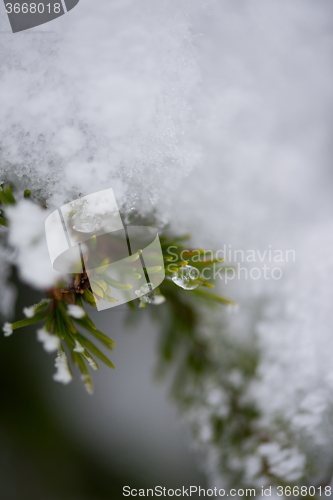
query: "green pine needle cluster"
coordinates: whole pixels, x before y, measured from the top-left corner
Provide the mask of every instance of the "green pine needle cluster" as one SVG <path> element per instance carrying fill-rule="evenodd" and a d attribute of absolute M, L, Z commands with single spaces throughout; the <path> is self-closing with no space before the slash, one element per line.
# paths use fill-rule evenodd
<path fill-rule="evenodd" d="M 113 288 L 126 290 L 129 285 L 118 282 L 110 278 L 103 273 L 103 266 L 99 266 L 98 274 L 91 275 L 89 279 L 85 273 L 72 275 L 72 286 L 66 286 L 60 283 L 48 292 L 48 298 L 29 308 L 24 308 L 28 317 L 12 324 L 6 323 L 4 330 L 6 337 L 13 331 L 33 324 L 42 323 L 42 329 L 45 334 L 58 337 L 59 341 L 58 354 L 67 365 L 71 373 L 69 360 L 78 367 L 88 392 L 93 392 L 93 386 L 89 368 L 98 369 L 97 358 L 111 368 L 115 368 L 109 357 L 104 354 L 96 344 L 97 340 L 105 349 L 112 350 L 115 343 L 106 335 L 98 330 L 91 319 L 83 308 L 83 301 L 92 306 L 96 306 L 95 297 L 114 302 L 111 292 Z M 166 279 L 154 293 L 165 297 L 170 303 L 170 312 L 174 322 L 172 328 L 172 338 L 178 335 L 182 337 L 177 328 L 184 329 L 184 319 L 186 324 L 185 329 L 190 337 L 193 325 L 193 313 L 188 314 L 188 306 L 182 303 L 181 296 L 190 293 L 208 303 L 220 303 L 226 305 L 234 305 L 233 301 L 199 288 L 188 291 L 179 288 L 171 279 L 172 275 L 182 267 L 190 265 L 198 270 L 198 276 L 203 266 L 207 270 L 211 267 L 222 262 L 221 259 L 211 258 L 206 260 L 206 252 L 201 249 L 186 250 L 184 243 L 190 236 L 171 237 L 164 235 L 161 239 L 161 243 Z M 17 203 L 9 184 L 0 186 L 0 202 L 4 206 Z M 151 305 L 140 298 L 127 303 L 131 313 L 135 313 L 137 309 Z M 189 359 L 196 367 L 198 363 L 197 354 L 198 346 L 196 341 L 192 338 L 193 344 L 190 349 Z M 209 288 L 215 287 L 211 279 L 204 279 L 199 276 L 195 283 L 198 287 Z M 173 340 L 169 338 L 165 344 L 165 359 L 171 358 Z M 8 221 L 3 209 L 0 221 L 2 225 L 8 227 Z M 157 267 L 143 270 L 150 273 L 159 272 L 162 267 Z M 93 337 L 90 339 L 82 334 L 82 329 L 87 331 Z M 30 197 L 30 191 L 26 190 L 23 197 Z M 94 245 L 94 237 L 89 245 Z M 170 247 L 174 253 L 170 256 Z M 136 273 L 135 266 L 132 273 Z M 76 309 L 73 314 L 73 305 Z M 225 266 L 224 271 L 229 271 Z"/>

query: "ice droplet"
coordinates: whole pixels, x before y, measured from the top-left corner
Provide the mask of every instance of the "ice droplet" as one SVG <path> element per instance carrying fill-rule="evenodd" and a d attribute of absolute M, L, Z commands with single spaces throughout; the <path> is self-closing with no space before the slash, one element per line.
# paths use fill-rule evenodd
<path fill-rule="evenodd" d="M 198 280 L 200 273 L 197 268 L 189 265 L 186 265 L 182 267 L 172 275 L 172 281 L 179 286 L 184 289 L 188 290 L 192 290 L 198 287 L 201 284 L 196 280 Z"/>
<path fill-rule="evenodd" d="M 157 294 L 153 288 L 153 286 L 150 282 L 146 284 L 139 288 L 141 289 L 135 291 L 136 294 L 139 298 L 141 302 L 148 303 L 156 305 L 158 305 L 164 302 L 165 301 L 165 297 L 163 295 Z"/>

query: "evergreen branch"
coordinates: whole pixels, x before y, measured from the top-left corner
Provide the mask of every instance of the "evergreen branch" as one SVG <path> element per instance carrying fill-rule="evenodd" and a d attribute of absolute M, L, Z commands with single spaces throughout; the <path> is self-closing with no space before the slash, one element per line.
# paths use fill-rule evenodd
<path fill-rule="evenodd" d="M 92 382 L 86 362 L 93 369 L 99 368 L 88 350 L 104 362 L 107 366 L 114 368 L 113 364 L 95 344 L 78 331 L 77 326 L 82 328 L 88 332 L 108 349 L 112 350 L 115 343 L 106 335 L 97 329 L 95 325 L 83 309 L 83 301 L 96 308 L 96 300 L 103 299 L 110 302 L 117 302 L 110 292 L 112 288 L 124 291 L 132 289 L 132 285 L 120 282 L 108 276 L 107 271 L 109 264 L 109 259 L 105 259 L 94 274 L 88 279 L 86 273 L 73 275 L 73 284 L 61 289 L 58 285 L 48 292 L 49 297 L 28 308 L 24 308 L 24 313 L 28 317 L 12 324 L 6 323 L 4 327 L 4 332 L 7 337 L 15 330 L 44 321 L 40 336 L 46 350 L 50 350 L 56 345 L 55 338 L 59 339 L 59 349 L 56 365 L 62 373 L 55 374 L 55 379 L 67 383 L 71 376 L 67 357 L 61 341 L 65 342 L 71 354 L 72 362 L 78 366 L 87 390 L 92 391 Z M 190 238 L 189 234 L 171 237 L 164 235 L 160 238 L 164 263 L 165 274 L 173 278 L 174 274 L 180 271 L 190 264 L 194 269 L 211 266 L 222 259 L 206 259 L 206 251 L 202 249 L 187 250 L 182 244 Z M 189 339 L 195 323 L 194 316 L 189 307 L 179 300 L 179 287 L 171 281 L 165 280 L 162 287 L 162 291 L 170 301 L 172 318 L 174 318 L 174 335 L 169 338 L 164 347 L 164 359 L 170 359 L 174 357 L 173 351 L 177 348 L 177 328 L 187 332 Z M 165 299 L 158 290 L 151 290 L 148 295 L 127 303 L 132 312 L 138 311 L 134 303 L 139 301 L 140 307 L 144 307 L 150 303 L 162 303 Z M 0 201 L 4 206 L 12 205 L 16 203 L 11 187 L 7 184 L 0 186 Z M 196 289 L 193 296 L 198 295 L 212 302 L 218 302 L 224 304 L 234 304 L 233 301 Z M 191 282 L 192 286 L 214 287 L 214 283 L 199 276 Z M 126 270 L 134 279 L 141 279 L 141 274 L 135 266 L 130 269 L 127 265 Z M 159 265 L 153 265 L 143 271 L 149 274 L 159 273 L 163 268 Z M 188 363 L 196 365 L 194 352 L 196 344 L 189 349 L 192 353 L 188 359 Z M 9 225 L 3 210 L 0 214 L 0 224 L 7 227 Z M 127 262 L 136 262 L 139 258 L 140 251 L 128 258 Z M 93 237 L 89 243 L 89 248 L 97 247 L 97 237 Z M 24 198 L 31 198 L 31 190 L 25 190 L 23 194 Z M 176 259 L 170 257 L 169 252 L 171 246 Z M 78 308 L 71 317 L 71 307 Z M 176 295 L 178 303 L 173 299 Z M 203 256 L 202 260 L 196 257 Z"/>

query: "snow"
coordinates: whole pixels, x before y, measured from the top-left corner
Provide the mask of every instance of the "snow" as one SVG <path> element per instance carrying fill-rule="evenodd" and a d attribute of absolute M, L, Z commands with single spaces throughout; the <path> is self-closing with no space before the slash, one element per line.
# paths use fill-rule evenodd
<path fill-rule="evenodd" d="M 12 324 L 7 322 L 3 325 L 3 330 L 5 338 L 6 337 L 11 336 L 13 332 Z"/>
<path fill-rule="evenodd" d="M 57 368 L 57 372 L 53 375 L 53 380 L 54 380 L 65 385 L 72 381 L 72 376 L 70 371 L 67 358 L 65 352 L 59 350 L 55 362 L 55 367 Z"/>
<path fill-rule="evenodd" d="M 31 307 L 27 307 L 23 308 L 23 312 L 26 317 L 28 318 L 32 318 L 35 314 L 35 306 L 29 306 Z"/>
<path fill-rule="evenodd" d="M 96 363 L 93 359 L 93 358 L 88 355 L 87 352 L 84 355 L 84 356 L 90 367 L 94 370 L 98 370 L 98 367 Z"/>
<path fill-rule="evenodd" d="M 13 36 L 1 36 L 0 43 L 1 70 L 0 87 L 0 103 L 3 119 L 0 129 L 1 143 L 1 176 L 14 178 L 17 185 L 42 190 L 42 194 L 55 193 L 48 203 L 57 207 L 81 192 L 86 194 L 101 190 L 107 182 L 113 187 L 121 203 L 127 202 L 127 206 L 150 211 L 154 203 L 163 196 L 165 206 L 171 202 L 164 194 L 169 188 L 172 192 L 196 159 L 196 147 L 187 131 L 191 113 L 188 97 L 199 79 L 191 45 L 190 20 L 185 10 L 189 3 L 183 0 L 163 1 L 157 4 L 151 0 L 123 2 L 100 0 L 97 9 L 94 2 L 82 0 L 75 10 L 50 24 Z M 0 28 L 4 31 L 10 27 L 3 8 L 0 15 Z"/>
<path fill-rule="evenodd" d="M 40 328 L 42 329 L 37 330 L 37 340 L 43 344 L 43 347 L 46 352 L 53 352 L 58 350 L 60 342 L 59 337 L 49 332 L 44 328 Z"/>
<path fill-rule="evenodd" d="M 23 310 L 24 315 L 28 318 L 32 318 L 36 313 L 38 307 L 39 308 L 41 306 L 47 307 L 48 302 L 49 304 L 51 299 L 45 298 L 43 298 L 40 302 L 29 307 L 24 307 Z"/>
<path fill-rule="evenodd" d="M 67 307 L 68 314 L 74 318 L 80 319 L 84 317 L 86 314 L 83 308 L 79 306 L 71 304 L 68 304 Z"/>
<path fill-rule="evenodd" d="M 9 244 L 16 249 L 16 255 L 13 263 L 17 264 L 19 271 L 20 277 L 25 281 L 37 288 L 42 289 L 47 289 L 54 285 L 59 278 L 59 274 L 54 271 L 52 267 L 47 247 L 45 235 L 45 220 L 49 213 L 38 205 L 29 200 L 22 199 L 16 205 L 8 207 L 6 210 L 10 224 L 9 239 L 8 237 Z"/>
<path fill-rule="evenodd" d="M 75 348 L 73 349 L 75 352 L 82 353 L 84 352 L 84 348 L 80 342 L 76 340 L 75 341 Z"/>
<path fill-rule="evenodd" d="M 222 333 L 260 349 L 258 378 L 247 387 L 247 396 L 262 411 L 260 426 L 276 439 L 275 458 L 270 459 L 273 472 L 291 482 L 302 474 L 303 452 L 321 447 L 316 457 L 330 455 L 327 437 L 332 431 L 327 416 L 332 410 L 333 293 L 332 282 L 333 213 L 331 160 L 332 94 L 332 3 L 328 0 L 317 2 L 309 0 L 257 0 L 210 2 L 177 0 L 99 1 L 82 0 L 71 13 L 29 34 L 0 35 L 0 103 L 3 119 L 0 125 L 0 177 L 11 179 L 19 189 L 29 188 L 45 197 L 51 210 L 79 196 L 111 187 L 123 212 L 155 213 L 161 227 L 170 222 L 173 232 L 193 232 L 195 244 L 221 250 L 225 244 L 262 254 L 271 245 L 272 250 L 295 250 L 295 262 L 247 262 L 244 267 L 280 267 L 282 279 L 237 279 L 219 285 L 221 292 L 239 303 L 239 309 L 205 318 L 213 351 L 220 354 Z M 8 242 L 18 251 L 15 259 L 21 278 L 37 288 L 49 288 L 56 278 L 49 261 L 44 234 L 44 222 L 48 212 L 25 200 L 8 212 L 11 225 Z M 215 400 L 223 414 L 228 413 L 218 372 L 215 379 L 203 384 L 197 401 L 207 412 L 194 411 L 186 417 L 188 422 L 195 421 L 204 443 L 210 476 L 217 484 L 221 479 L 217 452 L 209 442 L 209 414 L 216 412 Z M 260 481 L 258 457 L 251 452 L 240 465 L 237 456 L 233 461 L 235 468 L 245 466 L 248 479 Z M 286 445 L 286 437 L 274 423 L 283 415 L 296 441 L 293 448 Z M 0 276 L 6 279 L 9 272 L 7 250 L 0 248 Z M 6 294 L 0 307 L 9 308 L 13 293 L 2 286 Z M 236 370 L 229 381 L 238 387 L 244 382 Z M 69 377 L 60 354 L 60 382 Z M 1 10 L 0 30 L 8 30 L 8 21 Z M 211 323 L 229 325 L 214 331 Z"/>
<path fill-rule="evenodd" d="M 279 444 L 272 442 L 274 443 L 262 444 L 258 449 L 259 456 L 260 455 L 267 458 L 269 468 L 271 473 L 288 481 L 293 481 L 301 478 L 304 472 L 305 457 L 297 452 L 296 450 L 284 450 L 280 448 Z"/>

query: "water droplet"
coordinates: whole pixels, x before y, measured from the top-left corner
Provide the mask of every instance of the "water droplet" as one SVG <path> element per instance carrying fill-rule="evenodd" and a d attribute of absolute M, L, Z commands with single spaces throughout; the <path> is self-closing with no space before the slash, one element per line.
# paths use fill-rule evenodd
<path fill-rule="evenodd" d="M 165 297 L 163 295 L 157 294 L 153 288 L 153 285 L 150 283 L 148 283 L 143 285 L 140 289 L 135 291 L 136 295 L 139 297 L 140 301 L 144 303 L 148 303 L 156 305 L 158 305 L 164 302 L 165 301 Z"/>
<path fill-rule="evenodd" d="M 194 267 L 189 265 L 185 265 L 177 270 L 172 276 L 172 281 L 179 286 L 184 289 L 188 290 L 192 290 L 196 288 L 201 284 L 197 281 L 200 275 L 200 273 L 198 269 Z"/>

